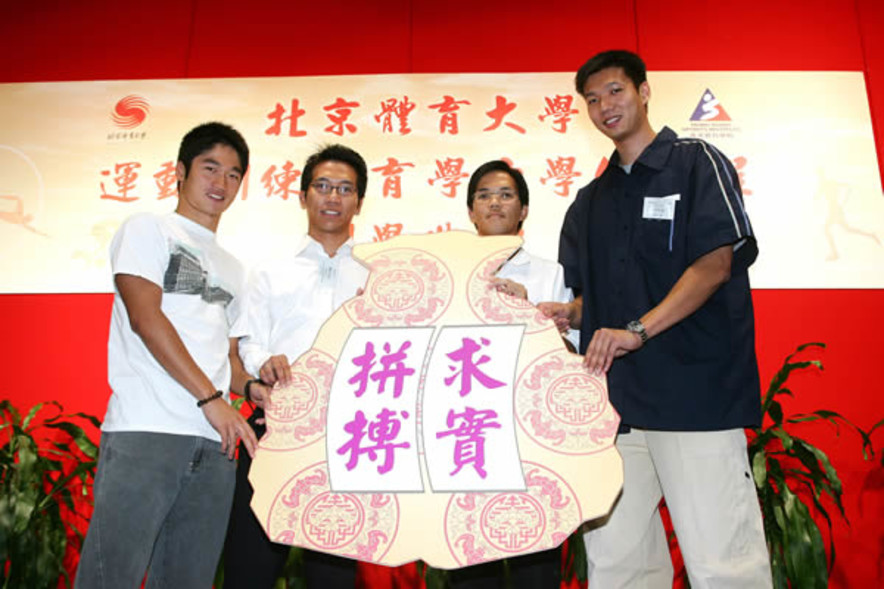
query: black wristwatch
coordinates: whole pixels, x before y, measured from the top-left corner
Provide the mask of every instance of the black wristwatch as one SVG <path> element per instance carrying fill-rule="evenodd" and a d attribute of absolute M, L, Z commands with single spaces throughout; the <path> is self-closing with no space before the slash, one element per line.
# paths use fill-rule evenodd
<path fill-rule="evenodd" d="M 633 320 L 628 323 L 625 328 L 628 331 L 637 334 L 640 338 L 642 344 L 645 344 L 649 338 L 644 326 L 640 320 Z"/>

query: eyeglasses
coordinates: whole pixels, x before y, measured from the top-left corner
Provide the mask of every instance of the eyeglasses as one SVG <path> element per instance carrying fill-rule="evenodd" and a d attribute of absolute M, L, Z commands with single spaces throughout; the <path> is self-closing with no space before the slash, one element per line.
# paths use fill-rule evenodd
<path fill-rule="evenodd" d="M 356 189 L 352 184 L 348 183 L 333 184 L 333 183 L 323 180 L 319 180 L 310 184 L 310 187 L 314 189 L 319 195 L 327 196 L 335 190 L 340 197 L 347 197 L 355 194 Z"/>
<path fill-rule="evenodd" d="M 480 190 L 475 193 L 475 199 L 482 200 L 489 199 L 492 195 L 497 195 L 501 201 L 509 201 L 518 197 L 518 193 L 510 189 L 504 188 L 505 189 L 491 190 Z"/>

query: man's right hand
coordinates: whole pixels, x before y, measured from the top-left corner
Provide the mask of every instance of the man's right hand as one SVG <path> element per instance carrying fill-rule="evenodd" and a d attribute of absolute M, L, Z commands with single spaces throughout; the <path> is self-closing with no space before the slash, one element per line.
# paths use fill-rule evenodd
<path fill-rule="evenodd" d="M 600 375 L 608 372 L 614 360 L 640 348 L 643 344 L 639 335 L 624 329 L 602 328 L 595 331 L 586 351 L 583 364 L 593 374 Z"/>
<path fill-rule="evenodd" d="M 537 308 L 548 317 L 553 320 L 560 333 L 566 333 L 570 328 L 579 329 L 582 313 L 582 308 L 580 299 L 568 303 L 550 302 L 542 302 L 537 305 Z"/>
<path fill-rule="evenodd" d="M 288 385 L 292 380 L 290 364 L 285 354 L 271 356 L 261 367 L 259 373 L 260 379 L 269 385 L 273 385 L 278 382 L 282 385 Z"/>
<path fill-rule="evenodd" d="M 244 445 L 250 456 L 253 458 L 257 444 L 257 437 L 245 418 L 223 399 L 216 399 L 205 404 L 202 408 L 207 419 L 212 426 L 221 436 L 222 452 L 226 454 L 231 461 L 234 457 L 238 439 L 242 439 Z"/>

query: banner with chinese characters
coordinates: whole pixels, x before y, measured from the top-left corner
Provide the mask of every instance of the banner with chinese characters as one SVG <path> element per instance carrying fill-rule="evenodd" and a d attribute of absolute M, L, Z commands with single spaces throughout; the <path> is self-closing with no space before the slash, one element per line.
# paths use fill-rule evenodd
<path fill-rule="evenodd" d="M 267 433 L 261 440 L 250 471 L 254 512 L 271 540 L 390 566 L 421 559 L 435 567 L 454 568 L 554 548 L 586 520 L 607 514 L 622 486 L 622 462 L 613 444 L 620 419 L 608 401 L 606 380 L 587 373 L 579 355 L 568 352 L 553 323 L 529 303 L 489 288 L 491 278 L 522 241 L 517 236 L 480 237 L 459 230 L 432 235 L 396 237 L 386 242 L 356 246 L 353 254 L 372 268 L 363 294 L 345 303 L 323 326 L 312 347 L 292 364 L 293 383 L 274 391 L 271 407 L 266 408 Z"/>
<path fill-rule="evenodd" d="M 0 87 L 0 292 L 111 292 L 106 246 L 121 220 L 138 210 L 169 211 L 176 205 L 174 167 L 179 140 L 193 125 L 217 119 L 238 127 L 251 146 L 252 164 L 237 201 L 226 213 L 218 232 L 222 242 L 249 264 L 273 249 L 290 248 L 307 226 L 297 200 L 302 162 L 321 143 L 342 142 L 362 152 L 369 166 L 368 195 L 352 231 L 357 242 L 381 241 L 395 235 L 470 229 L 464 194 L 470 172 L 489 159 L 506 158 L 524 172 L 530 189 L 530 214 L 523 228 L 527 247 L 537 255 L 555 259 L 561 219 L 579 188 L 604 169 L 613 147 L 591 124 L 569 73 L 421 74 L 270 78 L 116 81 L 9 84 Z M 752 269 L 753 286 L 765 288 L 884 288 L 884 206 L 864 81 L 861 72 L 652 72 L 651 123 L 714 142 L 735 164 L 762 253 Z"/>

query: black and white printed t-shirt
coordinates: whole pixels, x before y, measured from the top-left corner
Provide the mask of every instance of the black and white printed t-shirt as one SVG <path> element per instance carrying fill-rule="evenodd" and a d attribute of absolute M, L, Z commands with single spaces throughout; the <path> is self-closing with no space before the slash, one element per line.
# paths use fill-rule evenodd
<path fill-rule="evenodd" d="M 218 245 L 214 232 L 176 213 L 135 215 L 126 220 L 115 235 L 109 249 L 113 274 L 126 274 L 140 277 L 162 287 L 162 311 L 174 327 L 189 353 L 218 390 L 224 391 L 226 401 L 230 383 L 229 338 L 243 335 L 244 314 L 242 308 L 244 270 L 236 258 Z M 149 351 L 139 336 L 132 331 L 123 300 L 115 289 L 108 347 L 108 375 L 112 392 L 102 429 L 106 431 L 143 431 L 197 436 L 220 441 L 220 437 L 208 422 L 193 396 L 169 375 Z"/>

